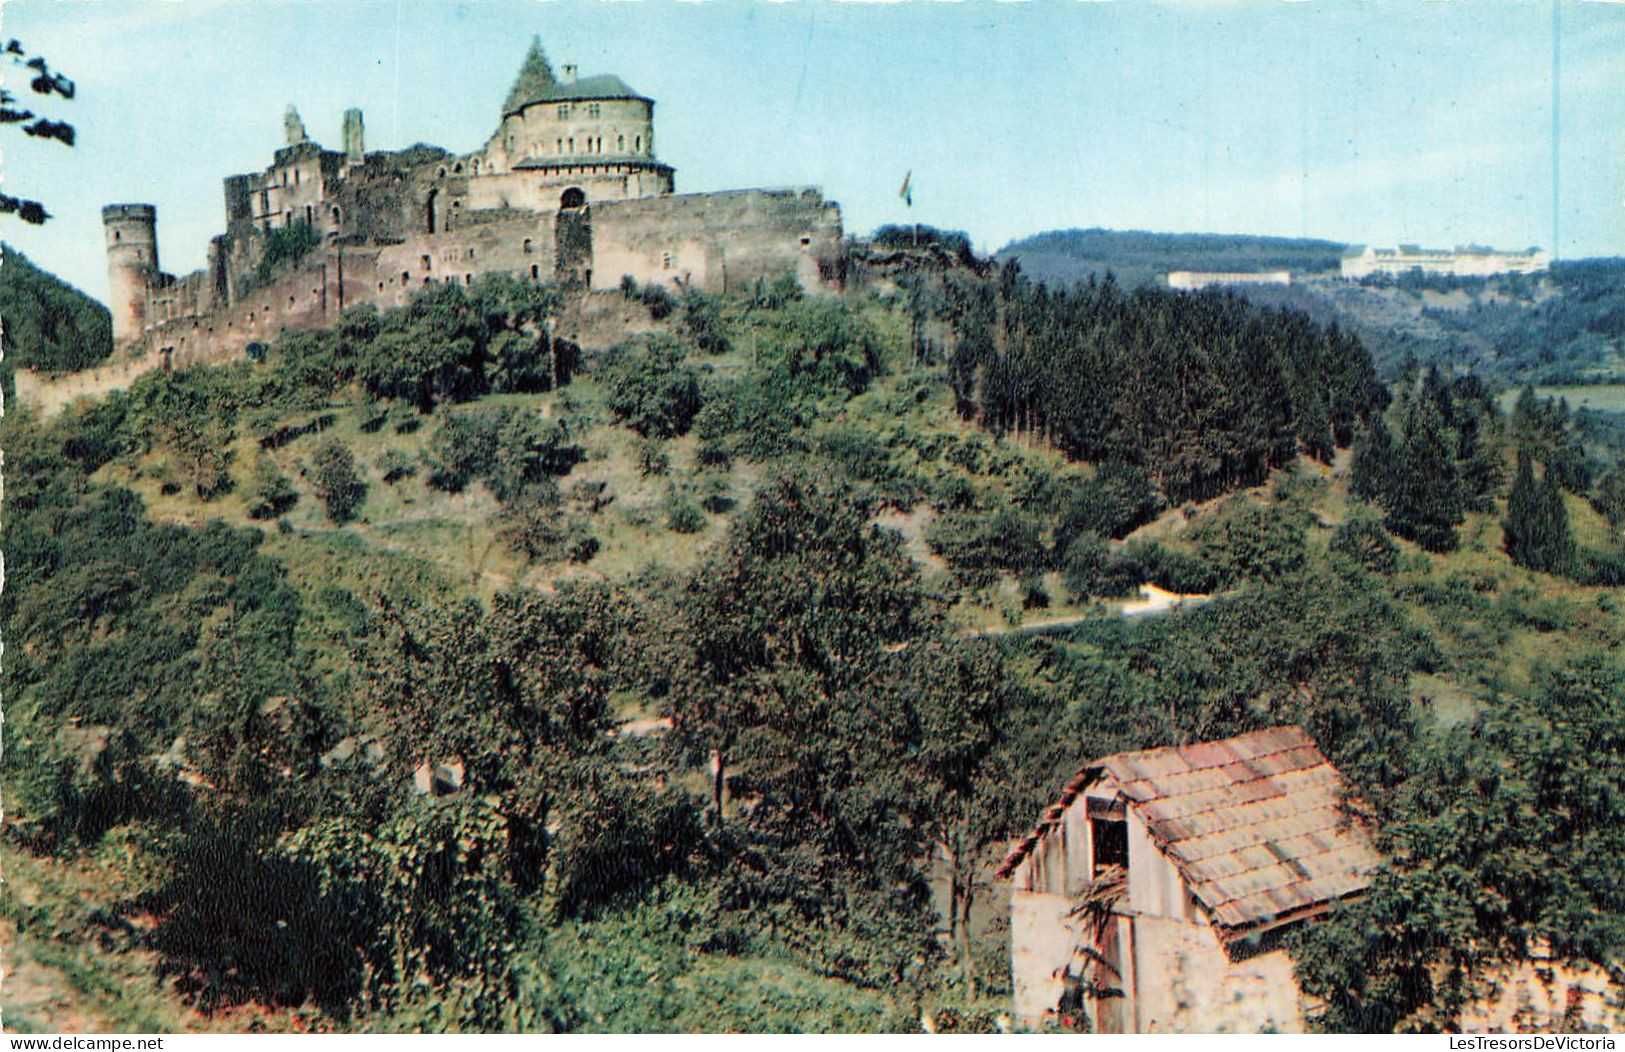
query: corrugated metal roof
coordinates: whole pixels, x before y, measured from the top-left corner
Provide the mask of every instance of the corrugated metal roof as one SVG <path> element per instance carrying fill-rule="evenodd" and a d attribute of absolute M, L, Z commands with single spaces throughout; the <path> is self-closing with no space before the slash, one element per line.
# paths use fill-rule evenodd
<path fill-rule="evenodd" d="M 1117 754 L 1089 764 L 1067 788 L 1110 775 L 1127 801 L 1143 819 L 1155 843 L 1183 874 L 1192 892 L 1216 923 L 1238 932 L 1263 927 L 1365 889 L 1380 860 L 1364 830 L 1350 820 L 1341 809 L 1342 777 L 1301 727 L 1281 726 L 1219 741 Z M 1048 829 L 1042 828 L 1010 854 L 998 872 L 1008 876 L 1034 848 Z"/>

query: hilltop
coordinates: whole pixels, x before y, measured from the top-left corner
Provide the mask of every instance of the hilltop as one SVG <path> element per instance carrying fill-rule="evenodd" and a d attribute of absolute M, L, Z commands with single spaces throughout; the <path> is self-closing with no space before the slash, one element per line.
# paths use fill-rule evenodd
<path fill-rule="evenodd" d="M 1169 270 L 1240 272 L 1285 269 L 1298 273 L 1336 273 L 1345 245 L 1332 241 L 1247 235 L 1158 233 L 1145 231 L 1117 231 L 1093 228 L 1050 231 L 1020 239 L 999 250 L 994 257 L 1000 263 L 1013 259 L 1035 280 L 1065 285 L 1112 273 L 1118 282 L 1129 287 L 1162 282 Z"/>

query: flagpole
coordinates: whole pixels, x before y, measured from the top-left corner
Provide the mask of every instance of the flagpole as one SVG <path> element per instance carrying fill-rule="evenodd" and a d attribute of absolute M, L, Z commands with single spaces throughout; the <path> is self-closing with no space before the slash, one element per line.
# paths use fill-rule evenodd
<path fill-rule="evenodd" d="M 899 191 L 899 196 L 904 199 L 905 203 L 909 210 L 912 222 L 912 234 L 911 243 L 913 248 L 917 250 L 918 246 L 918 220 L 913 220 L 912 205 L 912 193 L 911 186 L 912 170 L 908 171 Z"/>

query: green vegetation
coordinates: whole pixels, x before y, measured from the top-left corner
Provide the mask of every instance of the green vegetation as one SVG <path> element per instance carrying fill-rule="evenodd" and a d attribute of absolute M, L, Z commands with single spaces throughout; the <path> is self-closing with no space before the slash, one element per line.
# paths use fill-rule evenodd
<path fill-rule="evenodd" d="M 282 338 L 259 360 L 143 378 L 131 390 L 49 421 L 15 412 L 1 425 L 7 454 L 8 832 L 33 881 L 99 864 L 101 885 L 48 902 L 60 946 L 93 945 L 100 920 L 67 909 L 82 896 L 101 918 L 143 919 L 114 960 L 142 962 L 120 1021 L 263 1013 L 276 1024 L 388 1031 L 861 1030 L 992 1029 L 1008 1005 L 1008 932 L 988 867 L 1088 757 L 1299 722 L 1344 771 L 1389 860 L 1372 893 L 1295 936 L 1302 980 L 1332 1028 L 1443 1029 L 1500 963 L 1542 940 L 1575 957 L 1614 961 L 1625 945 L 1619 882 L 1624 611 L 1600 581 L 1621 566 L 1617 470 L 1593 471 L 1571 414 L 1536 400 L 1507 417 L 1475 380 L 1425 371 L 1386 397 L 1357 339 L 1228 297 L 1124 293 L 1107 283 L 1058 297 L 1009 272 L 990 280 L 953 277 L 891 295 L 801 296 L 773 286 L 678 304 L 648 333 L 593 359 L 546 335 L 558 300 L 515 282 L 433 287 L 400 312 L 351 312 L 334 331 Z M 1163 619 L 1087 615 L 1147 580 L 1215 601 Z M 952 329 L 945 361 L 913 340 L 921 315 Z M 1548 560 L 1560 505 L 1577 553 L 1567 567 Z M 1075 618 L 1054 635 L 984 631 Z M 85 984 L 113 967 L 87 948 Z"/>
<path fill-rule="evenodd" d="M 86 295 L 35 267 L 23 254 L 8 246 L 0 246 L 0 316 L 5 319 L 4 379 L 9 397 L 12 372 L 19 367 L 46 371 L 83 369 L 103 361 L 112 351 L 111 318 L 106 308 Z"/>
<path fill-rule="evenodd" d="M 262 250 L 249 283 L 250 287 L 261 287 L 270 282 L 277 272 L 295 266 L 321 244 L 321 234 L 312 224 L 301 222 L 270 230 L 265 236 Z"/>
<path fill-rule="evenodd" d="M 962 332 L 949 365 L 958 408 L 993 429 L 1050 440 L 1078 459 L 1139 467 L 1170 500 L 1206 499 L 1242 485 L 1256 485 L 1304 447 L 1313 456 L 1328 458 L 1334 444 L 1348 445 L 1358 421 L 1382 406 L 1384 396 L 1360 342 L 1334 328 L 1322 329 L 1301 316 L 1263 312 L 1234 297 L 1219 294 L 1189 297 L 1147 288 L 1125 295 L 1111 279 L 1056 293 L 1026 282 L 1011 264 L 997 280 L 951 290 L 948 310 Z"/>

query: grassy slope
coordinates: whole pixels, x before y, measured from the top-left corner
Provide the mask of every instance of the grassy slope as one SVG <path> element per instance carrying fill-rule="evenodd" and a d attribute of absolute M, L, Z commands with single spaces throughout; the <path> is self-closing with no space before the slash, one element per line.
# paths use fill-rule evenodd
<path fill-rule="evenodd" d="M 488 520 L 496 504 L 481 485 L 459 495 L 432 491 L 419 476 L 386 486 L 375 464 L 387 450 L 419 454 L 440 423 L 431 417 L 416 433 L 361 432 L 362 409 L 339 405 L 329 432 L 352 448 L 369 474 L 369 491 L 358 522 L 332 527 L 298 472 L 316 438 L 302 437 L 273 454 L 302 494 L 283 531 L 266 522 L 267 551 L 283 562 L 313 615 L 304 627 L 330 674 L 348 661 L 323 637 L 338 626 L 329 591 L 487 597 L 514 581 L 539 589 L 581 574 L 626 582 L 648 566 L 690 571 L 725 530 L 730 514 L 710 516 L 703 532 L 684 535 L 665 528 L 662 509 L 669 486 L 690 484 L 694 471 L 693 437 L 670 442 L 670 476 L 642 478 L 636 470 L 632 434 L 611 422 L 600 386 L 584 378 L 560 393 L 487 399 L 592 421 L 580 436 L 589 458 L 566 480 L 604 480 L 615 499 L 592 518 L 591 528 L 604 548 L 585 568 L 564 563 L 527 565 L 503 549 Z M 1498 515 L 1474 515 L 1463 529 L 1460 551 L 1432 558 L 1409 545 L 1395 587 L 1415 616 L 1438 640 L 1443 658 L 1436 670 L 1412 682 L 1442 726 L 1470 718 L 1505 688 L 1526 683 L 1536 663 L 1557 661 L 1578 644 L 1596 645 L 1625 637 L 1625 614 L 1607 593 L 1513 567 L 1502 552 Z M 892 371 L 820 427 L 846 427 L 874 435 L 886 444 L 898 466 L 923 478 L 959 473 L 996 500 L 1015 500 L 1030 469 L 1045 472 L 1087 472 L 1052 451 L 994 439 L 955 416 L 940 376 L 915 374 L 900 358 L 900 318 L 877 307 L 871 315 L 885 335 Z M 140 955 L 42 940 L 32 920 L 19 943 L 60 987 L 31 1009 L 12 1002 L 7 1024 L 53 1028 L 46 1003 L 64 1005 L 90 1024 L 132 1029 L 167 1019 L 166 1028 L 201 1023 L 150 983 L 151 963 Z M 885 1010 L 872 993 L 783 964 L 721 958 L 707 961 L 683 978 L 691 998 L 714 990 L 718 1009 L 755 975 L 762 999 L 807 1004 L 809 1030 L 876 1018 Z M 151 457 L 135 465 L 109 465 L 103 474 L 142 493 L 154 518 L 197 523 L 213 517 L 251 524 L 239 492 L 202 505 L 186 493 L 160 493 L 161 466 Z M 1103 611 L 1100 604 L 1070 604 L 1052 576 L 1052 608 L 1022 613 L 1012 578 L 958 599 L 953 616 L 969 630 Z M 1312 514 L 1311 543 L 1323 547 L 1355 506 L 1347 491 L 1344 458 L 1335 470 L 1302 461 L 1286 487 Z M 947 588 L 947 572 L 922 541 L 931 512 L 923 505 L 882 518 L 901 530 L 929 581 Z M 111 893 L 65 868 L 29 861 L 8 863 L 8 880 L 20 874 L 38 887 L 76 881 L 81 897 Z M 1179 546 L 1211 506 L 1169 513 L 1143 533 Z M 1583 501 L 1570 499 L 1570 511 L 1581 544 L 1611 544 L 1606 526 Z M 750 340 L 741 338 L 731 353 L 707 361 L 720 374 L 749 368 Z M 741 508 L 764 467 L 735 463 L 729 475 Z M 246 437 L 237 441 L 234 472 L 245 480 L 256 448 Z M 1274 501 L 1282 488 L 1273 484 L 1231 499 Z M 749 1025 L 718 1014 L 708 1025 Z"/>

